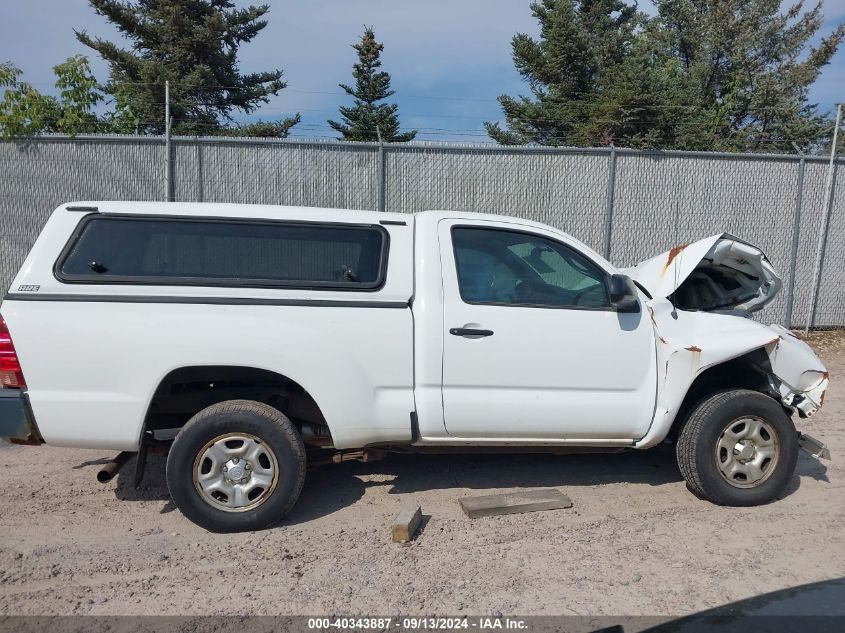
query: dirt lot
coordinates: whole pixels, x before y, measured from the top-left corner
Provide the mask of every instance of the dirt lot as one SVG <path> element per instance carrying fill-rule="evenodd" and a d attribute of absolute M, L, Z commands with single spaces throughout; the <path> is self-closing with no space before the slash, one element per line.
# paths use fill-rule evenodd
<path fill-rule="evenodd" d="M 783 499 L 767 506 L 749 509 L 724 509 L 696 499 L 686 490 L 669 451 L 600 456 L 397 456 L 371 464 L 349 463 L 310 473 L 303 495 L 290 518 L 277 529 L 231 536 L 209 534 L 186 521 L 168 500 L 161 458 L 152 460 L 144 487 L 136 492 L 129 483 L 133 462 L 119 481 L 103 486 L 95 481 L 98 459 L 112 456 L 99 451 L 4 446 L 0 451 L 0 614 L 479 614 L 680 615 L 801 583 L 845 576 L 842 526 L 845 521 L 845 394 L 840 377 L 845 373 L 845 341 L 841 335 L 818 335 L 813 340 L 834 376 L 823 412 L 799 426 L 828 443 L 835 461 L 822 463 L 802 454 L 795 477 Z M 572 496 L 573 509 L 469 521 L 456 503 L 463 496 L 554 485 Z M 411 502 L 420 503 L 426 516 L 423 531 L 411 545 L 390 543 L 389 524 L 400 509 Z"/>

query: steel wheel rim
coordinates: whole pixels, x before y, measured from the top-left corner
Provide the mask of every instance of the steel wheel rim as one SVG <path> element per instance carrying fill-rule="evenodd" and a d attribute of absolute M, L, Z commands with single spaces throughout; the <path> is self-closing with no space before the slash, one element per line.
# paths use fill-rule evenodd
<path fill-rule="evenodd" d="M 732 421 L 724 427 L 716 444 L 715 455 L 716 466 L 723 478 L 732 486 L 745 489 L 757 487 L 766 481 L 776 469 L 780 454 L 780 445 L 778 436 L 772 425 L 763 419 L 756 416 L 743 416 Z"/>
<path fill-rule="evenodd" d="M 246 433 L 228 433 L 214 438 L 199 450 L 193 466 L 193 476 L 195 487 L 203 501 L 215 508 L 227 512 L 244 512 L 252 510 L 264 503 L 272 494 L 278 482 L 279 470 L 278 461 L 274 453 L 259 437 Z"/>

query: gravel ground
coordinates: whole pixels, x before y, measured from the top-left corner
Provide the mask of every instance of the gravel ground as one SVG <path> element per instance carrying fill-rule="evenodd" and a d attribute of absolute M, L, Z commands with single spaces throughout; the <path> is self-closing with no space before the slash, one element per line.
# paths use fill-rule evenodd
<path fill-rule="evenodd" d="M 669 450 L 603 455 L 394 456 L 371 464 L 347 463 L 309 473 L 304 492 L 292 514 L 279 528 L 241 535 L 212 535 L 186 521 L 168 500 L 162 458 L 152 458 L 143 488 L 135 492 L 130 482 L 133 461 L 117 481 L 103 486 L 94 480 L 98 463 L 110 455 L 88 450 L 4 446 L 0 451 L 0 614 L 362 614 L 681 615 L 797 584 L 845 576 L 843 481 L 845 477 L 845 396 L 838 378 L 845 373 L 845 336 L 832 333 L 812 337 L 834 378 L 821 414 L 798 426 L 828 443 L 835 461 L 822 463 L 802 453 L 796 474 L 783 498 L 767 506 L 747 509 L 720 508 L 695 498 L 687 491 Z M 473 520 L 465 518 L 456 501 L 462 496 L 555 486 L 573 498 L 573 509 Z M 421 534 L 409 545 L 391 543 L 389 525 L 401 507 L 420 502 L 425 516 Z"/>

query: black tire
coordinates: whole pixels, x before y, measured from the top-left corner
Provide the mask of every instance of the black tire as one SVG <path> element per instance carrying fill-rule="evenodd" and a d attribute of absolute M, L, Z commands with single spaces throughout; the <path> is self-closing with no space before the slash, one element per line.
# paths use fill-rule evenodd
<path fill-rule="evenodd" d="M 189 520 L 210 531 L 224 533 L 259 530 L 270 526 L 281 520 L 293 507 L 299 496 L 305 479 L 306 457 L 304 444 L 296 428 L 284 414 L 269 405 L 249 400 L 231 400 L 212 405 L 196 414 L 180 431 L 174 440 L 167 459 L 166 475 L 169 492 L 176 506 Z M 195 483 L 195 471 L 201 455 L 213 441 L 227 435 L 241 433 L 252 437 L 262 452 L 260 459 L 266 462 L 269 450 L 275 462 L 273 486 L 258 494 L 265 496 L 255 508 L 228 511 L 216 506 L 201 493 L 199 483 Z"/>
<path fill-rule="evenodd" d="M 758 392 L 746 390 L 733 390 L 715 393 L 698 403 L 685 420 L 679 434 L 676 449 L 677 462 L 689 489 L 698 496 L 718 505 L 729 506 L 753 506 L 767 503 L 778 497 L 783 491 L 794 472 L 798 454 L 797 434 L 793 423 L 780 404 L 770 397 Z M 765 436 L 775 435 L 778 458 L 769 463 L 770 470 L 763 470 L 765 477 L 754 481 L 730 483 L 727 474 L 723 475 L 718 461 L 727 462 L 724 449 L 718 449 L 723 432 L 727 432 L 730 423 L 744 419 L 759 419 L 767 425 Z M 740 422 L 737 427 L 741 432 L 743 427 Z"/>

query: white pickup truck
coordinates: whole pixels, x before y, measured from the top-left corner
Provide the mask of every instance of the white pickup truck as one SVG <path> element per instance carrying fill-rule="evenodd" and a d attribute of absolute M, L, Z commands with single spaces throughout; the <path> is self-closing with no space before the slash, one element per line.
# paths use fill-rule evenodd
<path fill-rule="evenodd" d="M 0 340 L 0 436 L 21 443 L 123 450 L 103 478 L 107 479 L 134 452 L 140 477 L 149 447 L 168 449 L 166 480 L 174 502 L 188 518 L 212 531 L 256 530 L 280 520 L 296 502 L 304 481 L 307 452 L 314 449 L 336 461 L 373 458 L 383 451 L 464 450 L 468 447 L 553 451 L 648 449 L 667 441 L 675 444 L 679 467 L 692 492 L 719 505 L 754 505 L 774 500 L 793 474 L 799 447 L 826 457 L 826 447 L 797 431 L 791 418 L 811 416 L 821 406 L 828 383 L 827 370 L 808 346 L 782 327 L 763 325 L 747 317 L 773 299 L 781 284 L 769 261 L 756 247 L 725 233 L 675 248 L 630 270 L 619 270 L 581 242 L 551 227 L 517 218 L 445 211 L 404 214 L 271 206 L 133 202 L 79 202 L 61 206 L 51 216 L 3 301 Z"/>

